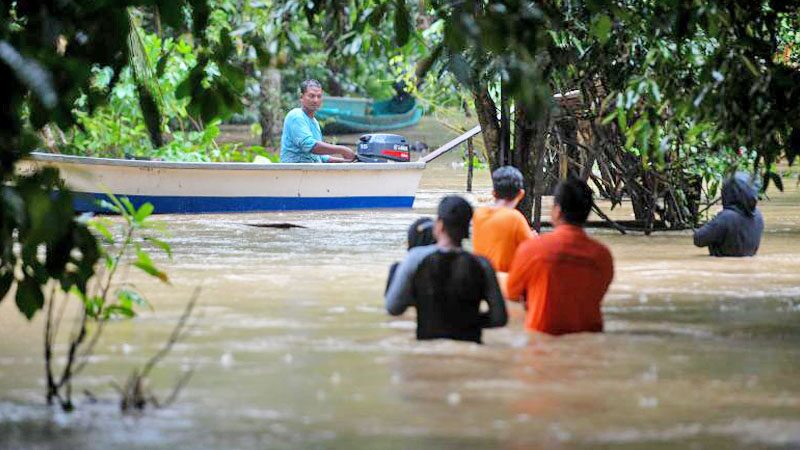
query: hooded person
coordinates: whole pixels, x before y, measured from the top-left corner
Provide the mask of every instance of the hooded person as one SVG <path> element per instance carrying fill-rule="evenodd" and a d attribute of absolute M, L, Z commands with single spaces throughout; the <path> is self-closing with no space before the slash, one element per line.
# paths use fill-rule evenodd
<path fill-rule="evenodd" d="M 709 253 L 713 256 L 753 256 L 757 253 L 764 227 L 763 217 L 757 207 L 758 191 L 748 174 L 744 172 L 738 172 L 725 181 L 722 188 L 722 196 L 723 210 L 710 221 L 694 233 L 694 244 L 699 247 L 709 247 Z"/>

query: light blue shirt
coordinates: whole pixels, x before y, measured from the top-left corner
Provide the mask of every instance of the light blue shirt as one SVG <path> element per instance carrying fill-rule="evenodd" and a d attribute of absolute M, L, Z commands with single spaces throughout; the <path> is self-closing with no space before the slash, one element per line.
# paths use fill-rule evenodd
<path fill-rule="evenodd" d="M 311 152 L 318 141 L 322 141 L 322 134 L 320 126 L 316 119 L 308 116 L 301 108 L 294 108 L 285 116 L 281 141 L 280 163 L 320 163 L 328 161 L 328 155 L 318 155 Z"/>

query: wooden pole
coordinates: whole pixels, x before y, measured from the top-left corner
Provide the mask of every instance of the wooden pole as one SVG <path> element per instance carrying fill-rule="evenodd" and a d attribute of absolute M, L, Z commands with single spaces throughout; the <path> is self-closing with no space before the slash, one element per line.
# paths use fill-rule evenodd
<path fill-rule="evenodd" d="M 566 180 L 568 176 L 569 162 L 566 146 L 563 145 L 559 145 L 558 155 L 559 157 L 559 179 L 562 181 Z"/>
<path fill-rule="evenodd" d="M 470 138 L 482 132 L 480 124 L 476 126 L 456 138 L 453 139 L 427 155 L 419 159 L 418 162 L 428 163 L 445 153 L 457 147 Z"/>
<path fill-rule="evenodd" d="M 473 174 L 473 169 L 474 149 L 472 137 L 467 140 L 467 150 L 468 164 L 467 183 L 466 192 L 472 192 Z"/>

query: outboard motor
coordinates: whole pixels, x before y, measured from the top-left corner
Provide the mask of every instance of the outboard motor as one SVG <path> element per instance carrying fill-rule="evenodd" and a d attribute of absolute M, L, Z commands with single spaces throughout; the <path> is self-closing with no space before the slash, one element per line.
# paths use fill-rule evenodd
<path fill-rule="evenodd" d="M 410 162 L 410 150 L 409 145 L 405 137 L 394 134 L 365 134 L 360 137 L 360 141 L 357 147 L 357 157 L 359 161 L 366 162 Z"/>

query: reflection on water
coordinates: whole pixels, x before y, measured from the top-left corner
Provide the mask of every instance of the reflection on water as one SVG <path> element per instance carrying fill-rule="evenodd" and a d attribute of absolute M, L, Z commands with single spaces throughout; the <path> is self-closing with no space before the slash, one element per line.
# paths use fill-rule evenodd
<path fill-rule="evenodd" d="M 623 237 L 606 230 L 593 232 L 613 250 L 617 272 L 604 308 L 608 333 L 559 337 L 526 334 L 522 329 L 522 311 L 513 304 L 508 328 L 484 332 L 485 345 L 449 342 L 415 342 L 413 313 L 392 319 L 383 312 L 382 301 L 387 265 L 403 256 L 406 225 L 422 214 L 432 215 L 440 197 L 464 189 L 464 172 L 445 161 L 428 168 L 414 210 L 354 211 L 163 217 L 173 236 L 174 261 L 166 263 L 174 285 L 166 289 L 143 279 L 136 279 L 155 305 L 156 312 L 109 326 L 90 370 L 79 381 L 78 391 L 89 389 L 102 400 L 88 405 L 79 394 L 79 410 L 70 416 L 42 406 L 41 322 L 25 323 L 8 300 L 0 305 L 0 448 L 355 448 L 721 448 L 797 448 L 800 444 L 800 219 L 798 191 L 772 195 L 772 201 L 763 205 L 768 228 L 758 258 L 713 260 L 692 246 L 689 232 Z M 169 409 L 121 417 L 108 382 L 121 379 L 160 346 L 196 284 L 203 287 L 198 316 L 188 340 L 178 345 L 154 376 L 153 387 L 164 395 L 183 369 L 194 367 L 195 375 L 179 402 Z M 475 203 L 488 201 L 488 174 L 478 171 Z M 306 228 L 277 229 L 248 226 L 261 223 L 293 223 Z"/>

